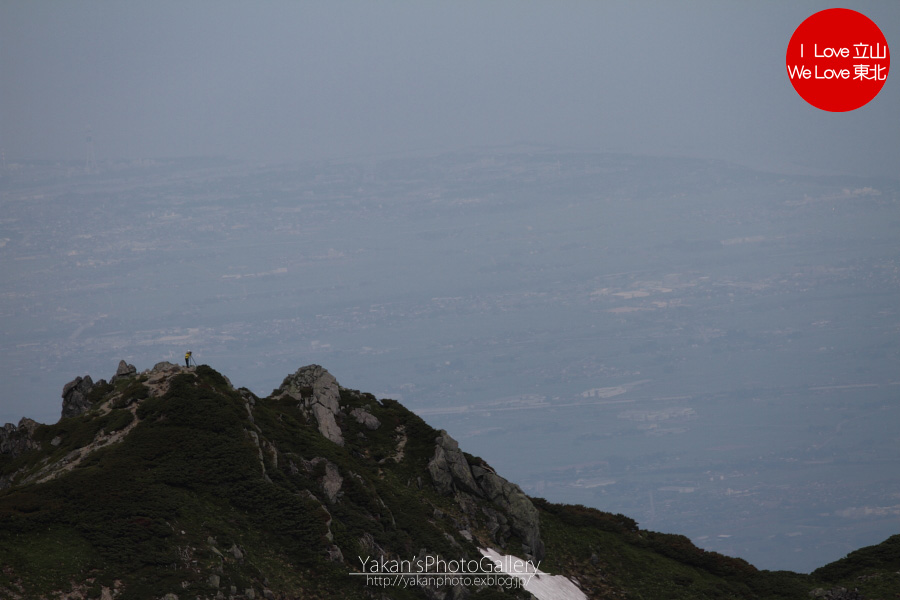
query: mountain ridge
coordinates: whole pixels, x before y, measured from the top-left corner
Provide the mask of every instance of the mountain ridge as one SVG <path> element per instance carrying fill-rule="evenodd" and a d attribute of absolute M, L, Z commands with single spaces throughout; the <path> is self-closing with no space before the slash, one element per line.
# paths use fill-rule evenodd
<path fill-rule="evenodd" d="M 263 399 L 207 366 L 187 368 L 163 361 L 142 372 L 122 360 L 110 382 L 80 376 L 63 387 L 62 417 L 55 425 L 43 425 L 26 418 L 0 428 L 0 593 L 10 598 L 222 598 L 378 597 L 476 598 L 531 597 L 511 578 L 503 585 L 479 585 L 461 580 L 440 587 L 433 578 L 423 585 L 378 587 L 360 575 L 367 556 L 410 561 L 432 557 L 479 561 L 487 550 L 537 563 L 544 572 L 561 575 L 589 598 L 798 598 L 803 597 L 860 598 L 900 590 L 898 537 L 806 574 L 760 571 L 747 562 L 696 548 L 686 537 L 641 530 L 633 519 L 581 506 L 560 505 L 526 495 L 482 459 L 465 453 L 446 431 L 437 431 L 397 402 L 343 387 L 319 364 L 299 368 Z"/>

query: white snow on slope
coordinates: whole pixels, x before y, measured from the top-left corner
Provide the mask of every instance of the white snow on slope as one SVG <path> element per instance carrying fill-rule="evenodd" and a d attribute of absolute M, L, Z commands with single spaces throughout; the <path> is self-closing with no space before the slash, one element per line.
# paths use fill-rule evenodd
<path fill-rule="evenodd" d="M 516 577 L 523 581 L 525 590 L 539 600 L 587 600 L 586 595 L 569 579 L 560 575 L 550 575 L 529 565 L 525 572 L 504 572 L 505 574 Z M 495 563 L 506 565 L 525 560 L 509 555 L 503 555 L 492 549 L 479 549 L 483 556 L 487 557 Z"/>

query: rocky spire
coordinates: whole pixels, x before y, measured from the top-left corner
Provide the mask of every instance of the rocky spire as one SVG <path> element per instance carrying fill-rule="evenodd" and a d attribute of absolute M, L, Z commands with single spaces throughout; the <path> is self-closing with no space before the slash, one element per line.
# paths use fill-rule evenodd
<path fill-rule="evenodd" d="M 328 439 L 340 446 L 344 445 L 343 435 L 335 417 L 340 413 L 340 387 L 337 381 L 329 372 L 319 365 L 309 365 L 299 369 L 293 374 L 285 378 L 281 386 L 276 392 L 277 396 L 289 396 L 303 403 L 307 408 L 311 410 L 316 420 L 320 433 Z"/>
<path fill-rule="evenodd" d="M 85 412 L 90 408 L 90 401 L 88 397 L 94 384 L 90 376 L 87 375 L 83 377 L 77 377 L 65 385 L 62 392 L 62 396 L 63 400 L 61 417 L 64 418 L 76 416 Z"/>

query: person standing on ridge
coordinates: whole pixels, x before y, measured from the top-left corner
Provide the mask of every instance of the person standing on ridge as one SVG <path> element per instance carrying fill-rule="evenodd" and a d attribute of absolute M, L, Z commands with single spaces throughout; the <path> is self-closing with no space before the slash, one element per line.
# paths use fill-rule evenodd
<path fill-rule="evenodd" d="M 186 367 L 190 367 L 190 362 L 192 358 L 192 353 L 191 351 L 187 351 L 185 355 L 185 361 Z"/>

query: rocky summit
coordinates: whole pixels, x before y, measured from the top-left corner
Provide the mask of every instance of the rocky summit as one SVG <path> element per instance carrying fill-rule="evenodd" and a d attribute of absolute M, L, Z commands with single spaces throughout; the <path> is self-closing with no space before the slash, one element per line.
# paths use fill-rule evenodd
<path fill-rule="evenodd" d="M 564 598 L 890 598 L 900 591 L 900 535 L 808 574 L 760 571 L 745 561 L 698 549 L 684 536 L 644 531 L 629 517 L 530 497 L 480 458 L 466 453 L 446 431 L 437 431 L 397 402 L 343 387 L 321 365 L 306 366 L 289 375 L 267 398 L 261 398 L 205 365 L 188 368 L 163 361 L 143 372 L 122 360 L 109 381 L 80 376 L 63 386 L 61 420 L 49 426 L 26 419 L 0 428 L 0 599 L 174 599 L 423 598 L 433 599 Z"/>

